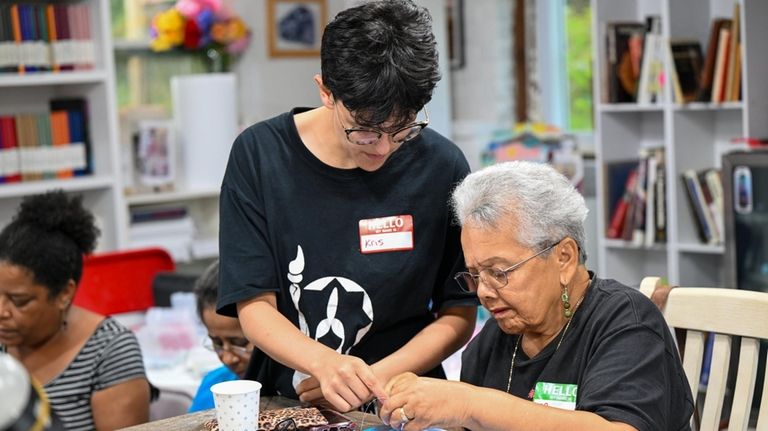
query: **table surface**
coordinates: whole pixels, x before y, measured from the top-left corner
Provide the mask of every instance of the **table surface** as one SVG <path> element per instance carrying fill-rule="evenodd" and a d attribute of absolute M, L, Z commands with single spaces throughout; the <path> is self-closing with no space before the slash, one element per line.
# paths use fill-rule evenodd
<path fill-rule="evenodd" d="M 152 430 L 175 431 L 204 431 L 203 423 L 215 417 L 215 408 L 147 423 L 123 429 L 127 431 L 147 431 Z M 360 430 L 389 430 L 390 428 L 382 425 L 381 420 L 375 415 L 355 411 L 344 414 L 355 420 Z M 299 402 L 288 398 L 276 396 L 274 397 L 261 397 L 260 404 L 260 409 L 267 410 L 296 406 Z"/>

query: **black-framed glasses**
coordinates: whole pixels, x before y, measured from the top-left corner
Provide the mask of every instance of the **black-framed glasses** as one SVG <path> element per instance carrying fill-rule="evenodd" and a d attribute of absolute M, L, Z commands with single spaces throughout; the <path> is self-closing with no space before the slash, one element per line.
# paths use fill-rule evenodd
<path fill-rule="evenodd" d="M 218 339 L 205 338 L 203 341 L 203 347 L 220 355 L 224 351 L 225 351 L 242 356 L 246 356 L 251 355 L 252 349 L 249 345 L 249 341 L 245 338 L 238 338 L 225 341 L 217 338 Z"/>
<path fill-rule="evenodd" d="M 485 268 L 481 270 L 476 274 L 468 272 L 458 272 L 454 278 L 461 288 L 465 291 L 473 293 L 477 292 L 480 282 L 483 282 L 487 286 L 497 290 L 501 289 L 508 284 L 508 274 L 520 268 L 522 265 L 536 257 L 550 250 L 559 243 L 559 241 L 541 250 L 519 262 L 505 269 L 489 268 Z"/>
<path fill-rule="evenodd" d="M 273 430 L 274 431 L 296 431 L 298 428 L 296 423 L 294 419 L 292 418 L 288 418 L 278 423 Z"/>
<path fill-rule="evenodd" d="M 381 139 L 383 135 L 387 134 L 395 145 L 400 145 L 417 137 L 421 132 L 429 123 L 429 115 L 425 106 L 423 110 L 425 116 L 425 120 L 412 123 L 398 130 L 391 133 L 368 128 L 358 127 L 347 128 L 341 120 L 338 114 L 338 110 L 336 110 L 337 119 L 344 130 L 348 141 L 357 145 L 373 145 L 378 143 Z"/>

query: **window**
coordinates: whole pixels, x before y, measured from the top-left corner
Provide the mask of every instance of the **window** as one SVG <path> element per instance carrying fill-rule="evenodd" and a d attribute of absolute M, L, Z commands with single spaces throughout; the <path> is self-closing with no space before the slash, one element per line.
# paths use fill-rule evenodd
<path fill-rule="evenodd" d="M 558 0 L 550 2 L 536 2 L 537 14 L 537 39 L 539 80 L 541 87 L 541 106 L 544 121 L 580 135 L 590 134 L 593 128 L 592 109 L 592 55 L 591 8 L 589 0 Z"/>

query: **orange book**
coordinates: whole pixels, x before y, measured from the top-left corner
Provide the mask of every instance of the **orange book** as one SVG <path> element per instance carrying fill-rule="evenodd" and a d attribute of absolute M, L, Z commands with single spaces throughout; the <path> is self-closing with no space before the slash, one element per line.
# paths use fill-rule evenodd
<path fill-rule="evenodd" d="M 10 10 L 12 31 L 16 49 L 20 52 L 22 48 L 21 47 L 22 40 L 21 31 L 21 27 L 19 13 L 17 4 L 12 4 Z M 20 61 L 18 65 L 18 71 L 20 74 L 24 74 L 26 70 L 25 65 Z"/>
<path fill-rule="evenodd" d="M 60 72 L 60 67 L 56 57 L 54 54 L 54 48 L 58 40 L 54 9 L 53 5 L 49 5 L 45 6 L 48 26 L 49 42 L 49 55 L 51 59 L 51 66 L 53 72 Z"/>
<path fill-rule="evenodd" d="M 71 142 L 67 111 L 60 110 L 58 111 L 51 111 L 50 116 L 53 145 L 55 147 L 62 147 L 67 145 Z M 74 176 L 72 169 L 58 169 L 55 175 L 59 178 L 69 178 Z M 61 148 L 56 148 L 57 153 L 61 152 Z M 57 156 L 58 159 L 61 156 Z"/>
<path fill-rule="evenodd" d="M 722 28 L 720 31 L 717 53 L 715 72 L 713 79 L 713 84 L 711 98 L 711 102 L 716 103 L 720 103 L 724 101 L 724 98 L 726 85 L 728 61 L 728 54 L 730 43 L 730 29 L 726 28 Z"/>

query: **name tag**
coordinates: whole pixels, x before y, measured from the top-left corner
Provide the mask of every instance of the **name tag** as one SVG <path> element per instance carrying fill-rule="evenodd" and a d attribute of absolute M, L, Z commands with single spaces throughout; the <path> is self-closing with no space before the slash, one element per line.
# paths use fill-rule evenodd
<path fill-rule="evenodd" d="M 543 382 L 537 382 L 535 388 L 533 402 L 539 404 L 546 405 L 567 410 L 575 410 L 576 406 L 577 393 L 578 387 L 574 384 L 553 383 Z"/>
<path fill-rule="evenodd" d="M 413 250 L 413 219 L 411 215 L 398 215 L 378 218 L 359 220 L 360 251 L 365 254 L 409 250 Z"/>

